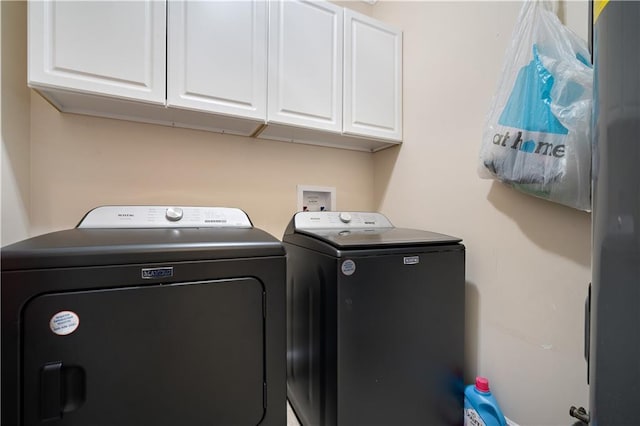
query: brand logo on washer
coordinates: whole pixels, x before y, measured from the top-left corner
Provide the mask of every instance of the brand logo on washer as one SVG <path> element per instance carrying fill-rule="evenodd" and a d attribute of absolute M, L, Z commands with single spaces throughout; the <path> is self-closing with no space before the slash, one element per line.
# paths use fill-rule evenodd
<path fill-rule="evenodd" d="M 143 268 L 141 271 L 141 275 L 143 279 L 154 279 L 172 277 L 173 275 L 173 267 L 161 267 L 159 268 Z"/>
<path fill-rule="evenodd" d="M 420 256 L 411 256 L 407 257 L 404 257 L 403 259 L 403 263 L 406 265 L 411 265 L 418 264 L 420 260 L 419 257 Z"/>

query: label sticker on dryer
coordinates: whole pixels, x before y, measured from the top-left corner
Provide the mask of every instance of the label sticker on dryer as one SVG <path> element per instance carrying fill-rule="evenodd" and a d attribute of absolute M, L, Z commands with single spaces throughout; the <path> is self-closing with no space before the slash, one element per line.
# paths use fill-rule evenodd
<path fill-rule="evenodd" d="M 343 274 L 348 276 L 352 275 L 355 271 L 356 270 L 356 266 L 354 261 L 349 259 L 344 261 L 341 266 L 341 270 Z"/>
<path fill-rule="evenodd" d="M 80 322 L 79 317 L 75 312 L 69 311 L 60 311 L 52 316 L 49 322 L 49 326 L 52 332 L 58 335 L 63 336 L 68 335 L 74 332 L 78 327 Z"/>

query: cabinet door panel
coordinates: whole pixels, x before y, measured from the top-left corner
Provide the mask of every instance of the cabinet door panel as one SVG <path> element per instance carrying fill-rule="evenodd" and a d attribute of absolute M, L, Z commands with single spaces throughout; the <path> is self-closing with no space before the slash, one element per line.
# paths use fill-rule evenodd
<path fill-rule="evenodd" d="M 270 2 L 269 21 L 270 34 L 269 50 L 268 121 L 339 132 L 342 128 L 342 62 L 343 12 L 341 8 L 327 2 L 296 1 L 287 0 Z"/>
<path fill-rule="evenodd" d="M 168 52 L 168 105 L 265 120 L 266 112 L 267 2 L 260 0 L 248 1 L 169 1 Z"/>
<path fill-rule="evenodd" d="M 85 92 L 159 103 L 164 103 L 166 10 L 164 2 L 152 1 L 93 1 L 89 2 L 73 1 L 31 1 L 29 5 L 29 83 L 35 87 L 59 87 Z"/>
<path fill-rule="evenodd" d="M 350 134 L 375 137 L 400 141 L 402 137 L 402 35 L 400 31 L 353 11 L 345 10 L 345 21 L 344 132 Z"/>

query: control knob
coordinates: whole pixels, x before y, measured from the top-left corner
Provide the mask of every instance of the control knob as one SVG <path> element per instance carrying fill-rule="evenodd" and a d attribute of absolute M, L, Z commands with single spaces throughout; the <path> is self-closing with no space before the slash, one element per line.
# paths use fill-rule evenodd
<path fill-rule="evenodd" d="M 176 207 L 168 207 L 166 211 L 165 216 L 167 220 L 174 222 L 181 220 L 183 216 L 183 212 L 182 208 Z"/>
<path fill-rule="evenodd" d="M 341 212 L 339 215 L 340 220 L 344 223 L 349 223 L 352 219 L 350 213 L 346 212 Z"/>

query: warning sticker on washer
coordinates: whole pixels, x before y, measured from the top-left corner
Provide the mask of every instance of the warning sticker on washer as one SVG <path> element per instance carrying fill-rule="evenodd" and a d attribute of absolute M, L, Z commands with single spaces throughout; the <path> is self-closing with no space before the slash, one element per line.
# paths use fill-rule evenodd
<path fill-rule="evenodd" d="M 341 266 L 341 270 L 343 274 L 349 276 L 353 274 L 355 272 L 356 268 L 355 262 L 352 260 L 345 260 L 342 264 Z"/>
<path fill-rule="evenodd" d="M 56 334 L 61 336 L 68 335 L 72 333 L 78 328 L 79 324 L 79 316 L 75 313 L 71 311 L 61 311 L 53 315 L 49 323 L 50 328 L 52 332 Z"/>

